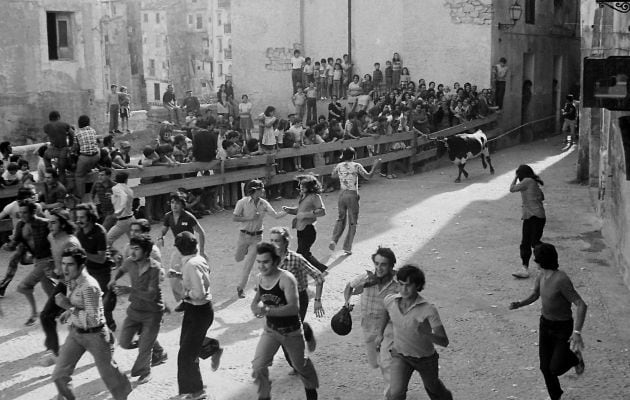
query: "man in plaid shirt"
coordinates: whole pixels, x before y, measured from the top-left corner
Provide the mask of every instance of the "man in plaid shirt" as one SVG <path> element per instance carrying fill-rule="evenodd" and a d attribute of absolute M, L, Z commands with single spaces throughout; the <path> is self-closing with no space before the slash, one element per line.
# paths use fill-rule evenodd
<path fill-rule="evenodd" d="M 75 195 L 82 201 L 85 194 L 85 183 L 87 174 L 97 165 L 100 157 L 100 150 L 98 146 L 96 132 L 90 125 L 90 118 L 86 115 L 81 115 L 78 120 L 78 125 L 79 129 L 75 135 L 75 146 L 74 151 L 78 156 L 75 174 Z"/>
<path fill-rule="evenodd" d="M 393 344 L 393 328 L 390 320 L 383 334 L 383 339 L 379 346 L 375 340 L 380 333 L 380 327 L 382 322 L 387 316 L 383 298 L 389 295 L 398 293 L 398 282 L 394 279 L 395 275 L 394 267 L 396 262 L 396 258 L 391 248 L 379 247 L 371 257 L 375 267 L 374 272 L 367 271 L 347 284 L 344 291 L 345 307 L 351 307 L 349 302 L 352 295 L 361 294 L 361 321 L 367 353 L 368 361 L 371 367 L 380 369 L 386 384 L 385 393 L 389 390 L 391 358 L 390 350 Z"/>
<path fill-rule="evenodd" d="M 278 252 L 281 258 L 279 268 L 289 271 L 294 275 L 297 281 L 299 305 L 299 315 L 303 325 L 304 334 L 308 349 L 311 352 L 315 351 L 316 345 L 316 341 L 313 333 L 308 323 L 304 322 L 308 307 L 309 301 L 308 290 L 308 276 L 313 277 L 316 287 L 316 292 L 314 302 L 314 312 L 317 317 L 321 317 L 325 314 L 322 306 L 321 299 L 324 281 L 324 274 L 312 265 L 301 255 L 288 249 L 290 238 L 290 233 L 288 228 L 284 227 L 273 227 L 270 232 L 270 242 L 278 248 Z M 288 355 L 285 359 L 289 360 Z"/>

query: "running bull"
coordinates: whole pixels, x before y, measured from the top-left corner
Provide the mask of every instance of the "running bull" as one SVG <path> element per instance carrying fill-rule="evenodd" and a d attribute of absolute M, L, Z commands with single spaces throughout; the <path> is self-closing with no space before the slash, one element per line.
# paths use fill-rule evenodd
<path fill-rule="evenodd" d="M 439 159 L 446 151 L 451 161 L 458 166 L 459 172 L 455 182 L 461 182 L 462 173 L 468 179 L 468 173 L 465 169 L 466 162 L 470 159 L 480 156 L 484 170 L 489 165 L 491 175 L 495 172 L 492 165 L 487 144 L 488 142 L 486 135 L 480 129 L 473 133 L 468 133 L 452 135 L 444 139 L 428 138 L 437 141 L 437 155 Z"/>

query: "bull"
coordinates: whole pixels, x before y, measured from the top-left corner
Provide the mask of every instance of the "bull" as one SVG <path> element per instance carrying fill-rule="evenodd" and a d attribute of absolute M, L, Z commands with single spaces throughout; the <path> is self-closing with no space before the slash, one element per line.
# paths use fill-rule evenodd
<path fill-rule="evenodd" d="M 460 183 L 462 173 L 467 179 L 469 175 L 465 168 L 466 162 L 470 159 L 477 157 L 481 158 L 482 164 L 484 169 L 490 166 L 490 173 L 494 174 L 495 171 L 492 165 L 488 148 L 488 141 L 486 136 L 480 129 L 473 133 L 466 133 L 453 135 L 444 139 L 428 138 L 437 142 L 437 155 L 440 159 L 447 151 L 450 160 L 458 166 L 459 172 L 455 182 Z"/>

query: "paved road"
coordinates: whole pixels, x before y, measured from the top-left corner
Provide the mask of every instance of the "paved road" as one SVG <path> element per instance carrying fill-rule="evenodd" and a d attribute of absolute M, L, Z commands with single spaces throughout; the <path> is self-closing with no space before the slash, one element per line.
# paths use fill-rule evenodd
<path fill-rule="evenodd" d="M 548 218 L 544 239 L 558 245 L 561 267 L 568 271 L 589 307 L 584 333 L 586 345 L 586 373 L 579 379 L 571 372 L 561 379 L 568 399 L 629 399 L 630 294 L 612 265 L 610 253 L 605 247 L 586 187 L 570 183 L 575 171 L 576 152 L 561 153 L 558 138 L 499 151 L 492 158 L 498 174 L 490 176 L 477 159 L 469 165 L 470 178 L 459 184 L 452 183 L 457 169 L 445 163 L 442 168 L 395 180 L 377 179 L 361 187 L 362 208 L 355 252 L 350 258 L 326 250 L 336 211 L 336 192 L 324 196 L 329 214 L 318 222 L 319 239 L 314 253 L 332 264 L 322 301 L 329 317 L 341 306 L 344 283 L 370 266 L 370 255 L 378 245 L 392 246 L 402 263 L 415 262 L 424 267 L 428 281 L 424 295 L 437 305 L 452 343 L 447 349 L 439 349 L 442 379 L 458 399 L 547 399 L 543 381 L 537 366 L 537 336 L 538 304 L 515 311 L 507 311 L 508 302 L 526 297 L 533 280 L 514 280 L 509 273 L 519 264 L 520 198 L 507 190 L 518 163 L 530 163 L 544 180 Z M 235 289 L 239 269 L 232 257 L 236 230 L 228 212 L 202 219 L 209 238 L 207 247 L 213 269 L 216 318 L 209 334 L 220 339 L 226 349 L 221 368 L 213 374 L 207 361 L 202 362 L 204 381 L 217 400 L 256 399 L 255 390 L 250 374 L 250 364 L 262 323 L 251 316 L 248 305 L 253 291 L 248 287 L 248 299 L 237 301 Z M 23 297 L 15 292 L 15 283 L 0 304 L 4 314 L 0 323 L 0 399 L 53 399 L 55 391 L 50 381 L 51 368 L 36 365 L 43 352 L 43 335 L 39 326 L 22 327 L 29 311 Z M 379 373 L 367 367 L 359 328 L 344 338 L 331 333 L 328 318 L 316 319 L 310 310 L 308 318 L 316 330 L 320 344 L 312 356 L 321 380 L 320 399 L 379 399 L 383 386 Z M 168 315 L 159 337 L 171 357 L 165 365 L 155 368 L 153 381 L 134 390 L 129 399 L 167 399 L 177 394 L 176 361 L 181 315 Z M 85 356 L 75 373 L 74 384 L 79 398 L 104 399 L 109 398 L 89 355 Z M 280 354 L 271 370 L 274 399 L 289 400 L 305 398 L 299 380 L 288 375 L 289 369 Z M 115 359 L 128 372 L 137 353 L 116 348 Z M 417 376 L 413 377 L 408 399 L 427 399 Z M 126 303 L 121 301 L 116 317 L 122 320 Z M 267 228 L 290 220 L 266 220 Z M 275 208 L 295 202 L 286 200 L 273 202 Z M 0 265 L 5 266 L 9 254 L 1 252 Z M 44 293 L 37 288 L 38 303 L 43 305 Z M 17 280 L 24 276 L 27 268 L 21 268 Z M 358 325 L 358 306 L 353 314 Z M 163 259 L 169 260 L 168 248 Z"/>

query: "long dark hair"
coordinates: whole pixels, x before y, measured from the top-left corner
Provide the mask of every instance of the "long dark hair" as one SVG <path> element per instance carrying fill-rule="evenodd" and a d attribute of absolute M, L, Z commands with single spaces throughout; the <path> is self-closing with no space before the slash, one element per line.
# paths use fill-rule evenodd
<path fill-rule="evenodd" d="M 530 178 L 532 179 L 542 186 L 544 183 L 540 177 L 534 173 L 533 169 L 529 166 L 524 164 L 518 167 L 516 171 L 516 175 L 519 181 L 523 181 L 526 178 Z"/>
<path fill-rule="evenodd" d="M 311 175 L 301 175 L 296 178 L 301 186 L 302 185 L 305 189 L 307 194 L 320 194 L 322 191 L 322 185 L 315 176 Z"/>

